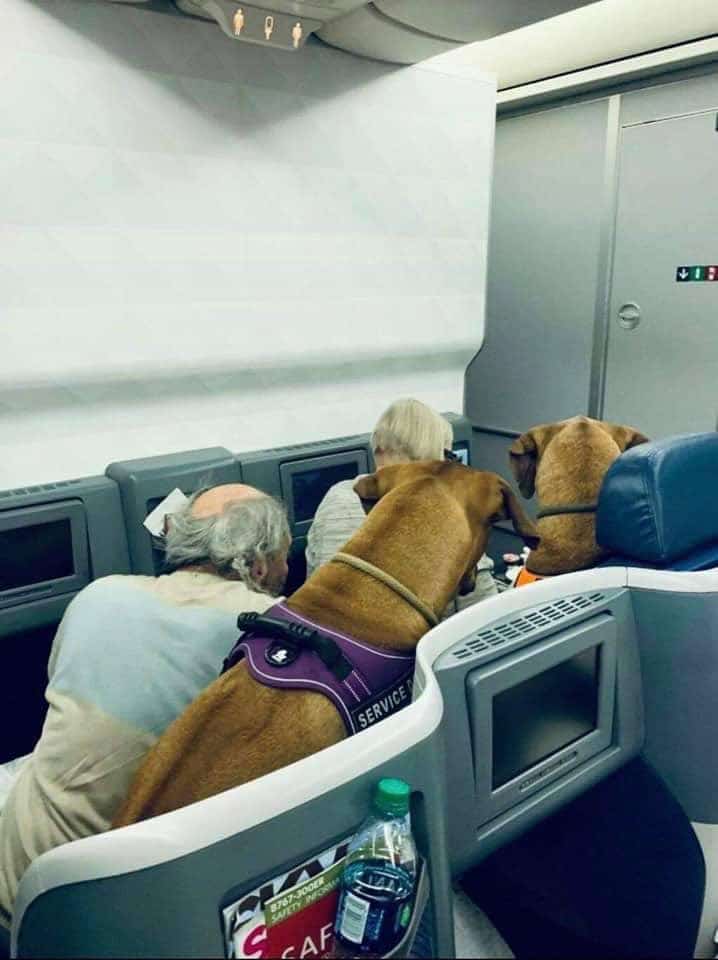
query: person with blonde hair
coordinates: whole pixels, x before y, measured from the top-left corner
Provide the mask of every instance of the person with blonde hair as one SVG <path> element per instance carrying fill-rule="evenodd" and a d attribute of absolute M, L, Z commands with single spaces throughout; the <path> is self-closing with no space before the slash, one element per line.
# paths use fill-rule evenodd
<path fill-rule="evenodd" d="M 424 460 L 442 460 L 452 449 L 453 431 L 450 423 L 431 407 L 414 398 L 403 398 L 392 403 L 380 417 L 371 435 L 371 445 L 377 469 L 393 464 Z M 341 481 L 331 487 L 318 507 L 307 537 L 306 557 L 308 577 L 340 550 L 356 531 L 365 519 L 365 512 L 360 499 L 353 488 L 357 478 Z M 467 596 L 455 599 L 447 613 L 452 613 L 496 593 L 496 587 L 492 579 L 493 562 L 485 555 L 479 560 L 475 590 Z"/>

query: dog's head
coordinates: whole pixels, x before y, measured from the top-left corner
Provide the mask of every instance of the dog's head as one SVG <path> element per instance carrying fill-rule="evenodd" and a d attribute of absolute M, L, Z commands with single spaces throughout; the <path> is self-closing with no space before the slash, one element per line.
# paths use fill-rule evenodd
<path fill-rule="evenodd" d="M 388 494 L 400 488 L 407 494 L 413 489 L 417 492 L 428 485 L 440 484 L 444 493 L 448 493 L 466 518 L 471 535 L 471 543 L 465 569 L 460 582 L 459 593 L 470 593 L 475 587 L 476 565 L 486 549 L 491 525 L 499 521 L 509 519 L 526 544 L 533 548 L 539 544 L 539 535 L 533 523 L 524 511 L 517 497 L 507 482 L 497 474 L 475 470 L 457 462 L 437 461 L 421 461 L 384 467 L 371 475 L 360 478 L 353 487 L 368 510 Z M 403 497 L 401 506 L 396 499 L 396 509 L 410 508 L 412 497 Z"/>
<path fill-rule="evenodd" d="M 533 496 L 535 489 L 537 467 L 549 446 L 558 436 L 566 431 L 584 437 L 592 434 L 595 446 L 606 446 L 608 454 L 606 466 L 619 454 L 632 447 L 648 441 L 647 437 L 633 427 L 614 424 L 581 416 L 555 423 L 535 426 L 515 440 L 509 450 L 510 467 L 523 496 L 529 499 Z"/>

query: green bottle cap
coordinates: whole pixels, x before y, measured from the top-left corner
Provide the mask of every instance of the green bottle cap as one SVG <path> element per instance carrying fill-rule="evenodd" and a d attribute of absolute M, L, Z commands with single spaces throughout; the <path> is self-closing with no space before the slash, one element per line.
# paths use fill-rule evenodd
<path fill-rule="evenodd" d="M 400 816 L 404 816 L 409 812 L 410 786 L 403 780 L 395 778 L 383 778 L 378 783 L 374 793 L 373 806 L 379 813 Z"/>

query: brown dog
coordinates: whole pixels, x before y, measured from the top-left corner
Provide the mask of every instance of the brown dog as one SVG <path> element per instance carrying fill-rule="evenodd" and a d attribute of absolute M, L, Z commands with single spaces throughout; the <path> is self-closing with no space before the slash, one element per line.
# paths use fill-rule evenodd
<path fill-rule="evenodd" d="M 124 825 L 189 804 L 273 771 L 342 740 L 346 734 L 339 712 L 328 698 L 312 691 L 275 689 L 258 684 L 250 675 L 242 660 L 211 684 L 166 731 L 141 766 L 114 825 Z M 430 461 L 390 466 L 357 481 L 355 489 L 364 501 L 379 502 L 343 550 L 388 572 L 438 614 L 458 589 L 472 590 L 476 564 L 486 548 L 491 523 L 508 517 L 529 546 L 538 544 L 536 531 L 507 482 L 495 474 L 477 471 L 457 463 Z M 429 626 L 422 615 L 402 597 L 365 572 L 338 562 L 322 566 L 288 601 L 287 606 L 314 621 L 381 648 L 399 651 L 413 650 Z"/>
<path fill-rule="evenodd" d="M 529 499 L 536 491 L 540 505 L 538 524 L 541 540 L 539 548 L 531 551 L 526 566 L 530 572 L 542 576 L 549 576 L 592 567 L 604 554 L 595 539 L 595 508 L 603 479 L 609 466 L 624 451 L 649 439 L 633 428 L 578 416 L 558 423 L 536 426 L 514 441 L 509 452 L 510 466 L 523 495 Z M 551 512 L 556 508 L 570 508 L 576 506 L 585 508 L 585 512 Z M 542 510 L 550 514 L 541 517 Z"/>

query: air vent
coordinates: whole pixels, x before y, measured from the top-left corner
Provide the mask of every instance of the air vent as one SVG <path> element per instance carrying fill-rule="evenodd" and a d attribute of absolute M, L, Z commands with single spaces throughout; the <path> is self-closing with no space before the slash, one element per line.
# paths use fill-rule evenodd
<path fill-rule="evenodd" d="M 24 488 L 19 488 L 0 492 L 0 498 L 19 497 L 32 495 L 40 493 L 49 492 L 59 489 L 63 489 L 81 483 L 80 479 L 65 481 L 60 481 L 53 483 L 32 486 Z"/>
<path fill-rule="evenodd" d="M 575 618 L 607 599 L 605 594 L 597 592 L 589 595 L 580 595 L 559 600 L 549 604 L 531 609 L 508 621 L 482 630 L 452 651 L 451 655 L 455 661 L 460 662 L 469 658 L 483 660 L 498 653 L 502 654 L 509 648 L 523 645 L 535 639 L 538 634 L 566 620 Z"/>
<path fill-rule="evenodd" d="M 270 453 L 274 456 L 282 457 L 285 455 L 301 450 L 309 450 L 321 448 L 326 448 L 330 445 L 339 444 L 351 444 L 355 446 L 362 446 L 366 443 L 361 436 L 354 435 L 344 437 L 332 438 L 328 440 L 315 441 L 306 443 L 300 443 L 279 448 L 274 448 L 257 451 L 253 451 L 248 455 L 255 458 L 262 454 Z M 339 452 L 332 449 L 328 449 L 330 453 Z"/>

